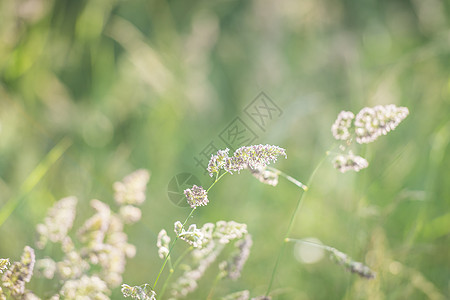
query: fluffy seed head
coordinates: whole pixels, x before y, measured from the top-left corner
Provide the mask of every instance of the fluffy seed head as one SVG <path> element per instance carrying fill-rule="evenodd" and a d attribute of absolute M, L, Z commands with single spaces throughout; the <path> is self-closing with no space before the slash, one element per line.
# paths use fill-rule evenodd
<path fill-rule="evenodd" d="M 189 244 L 196 248 L 200 248 L 202 245 L 204 236 L 201 230 L 197 228 L 195 224 L 190 225 L 188 229 L 186 231 L 180 221 L 176 221 L 174 225 L 174 231 L 180 239 L 184 240 L 185 241 Z"/>
<path fill-rule="evenodd" d="M 122 288 L 121 291 L 124 297 L 132 297 L 133 299 L 144 300 L 156 300 L 156 294 L 152 289 L 151 291 L 150 285 L 146 284 L 139 286 L 134 286 L 132 287 L 126 284 L 122 284 Z"/>
<path fill-rule="evenodd" d="M 9 290 L 14 299 L 22 299 L 26 292 L 25 288 L 25 284 L 30 281 L 32 276 L 35 262 L 35 254 L 33 248 L 25 246 L 23 253 L 19 262 L 14 262 L 10 268 L 6 270 L 1 278 L 1 280 L 3 287 Z"/>
<path fill-rule="evenodd" d="M 157 244 L 159 257 L 162 259 L 165 259 L 169 253 L 169 244 L 171 240 L 166 231 L 167 230 L 162 229 L 159 233 L 158 235 Z M 175 229 L 178 230 L 179 232 L 179 229 Z"/>
<path fill-rule="evenodd" d="M 252 240 L 250 235 L 246 235 L 245 239 L 238 240 L 235 244 L 236 250 L 229 260 L 224 262 L 221 266 L 224 275 L 233 280 L 237 279 L 241 276 L 241 272 L 248 258 L 250 253 L 250 249 L 252 245 Z"/>
<path fill-rule="evenodd" d="M 348 271 L 355 273 L 361 277 L 368 279 L 372 279 L 376 277 L 376 275 L 371 269 L 360 262 L 357 262 L 351 259 L 349 256 L 342 252 L 334 248 L 330 247 L 331 259 L 337 263 L 337 264 L 341 265 Z"/>
<path fill-rule="evenodd" d="M 368 167 L 368 162 L 362 157 L 355 155 L 350 151 L 347 155 L 341 154 L 343 155 L 338 155 L 334 158 L 333 163 L 335 168 L 341 172 L 344 173 L 351 170 L 356 172 L 360 171 L 360 170 Z"/>
<path fill-rule="evenodd" d="M 211 177 L 214 173 L 218 174 L 221 169 L 232 174 L 234 172 L 238 172 L 246 168 L 255 169 L 264 168 L 269 164 L 276 161 L 278 156 L 282 156 L 287 157 L 284 149 L 277 146 L 269 145 L 254 145 L 250 146 L 245 146 L 240 148 L 235 151 L 232 157 L 228 156 L 229 149 L 219 150 L 216 155 L 213 155 L 208 166 L 208 171 Z"/>
<path fill-rule="evenodd" d="M 146 196 L 145 195 L 146 187 L 150 177 L 148 170 L 140 169 L 128 175 L 120 182 L 115 182 L 113 186 L 115 193 L 114 197 L 117 204 L 121 205 L 128 204 L 134 205 L 138 205 L 142 204 L 145 200 Z"/>
<path fill-rule="evenodd" d="M 207 192 L 200 186 L 201 187 L 195 185 L 190 189 L 183 190 L 189 204 L 192 208 L 200 206 L 206 206 L 209 201 L 207 197 Z"/>
<path fill-rule="evenodd" d="M 9 265 L 10 265 L 10 263 L 9 259 L 0 259 L 0 274 L 4 272 L 3 271 L 7 270 Z"/>
<path fill-rule="evenodd" d="M 122 220 L 127 224 L 131 224 L 135 223 L 141 219 L 142 214 L 140 209 L 134 206 L 130 205 L 127 205 L 120 207 L 119 214 Z"/>
<path fill-rule="evenodd" d="M 265 168 L 258 168 L 256 169 L 249 169 L 252 175 L 256 178 L 261 182 L 272 186 L 276 186 L 278 183 L 279 172 L 272 171 Z"/>
<path fill-rule="evenodd" d="M 229 150 L 227 147 L 225 150 L 219 150 L 216 155 L 212 155 L 212 156 L 209 162 L 207 170 L 208 171 L 210 176 L 212 177 L 214 173 L 219 173 L 220 169 L 224 169 L 223 168 L 229 158 L 228 156 Z"/>
<path fill-rule="evenodd" d="M 56 265 L 55 261 L 48 257 L 45 258 L 37 260 L 35 265 L 36 273 L 40 276 L 44 277 L 48 279 L 52 279 L 56 270 Z"/>
<path fill-rule="evenodd" d="M 379 105 L 372 108 L 368 107 L 363 108 L 357 115 L 355 119 L 355 127 L 356 141 L 361 144 L 375 141 L 379 136 L 384 135 L 393 130 L 408 116 L 409 112 L 408 108 L 404 107 L 398 107 L 392 104 L 383 106 Z"/>
<path fill-rule="evenodd" d="M 38 248 L 43 248 L 47 243 L 49 239 L 53 243 L 61 241 L 66 237 L 68 232 L 72 227 L 74 219 L 76 214 L 77 197 L 67 197 L 56 202 L 54 206 L 50 209 L 47 215 L 44 220 L 44 224 L 37 224 L 37 231 L 39 235 L 39 240 L 37 243 Z"/>
<path fill-rule="evenodd" d="M 110 293 L 106 283 L 96 276 L 89 277 L 84 275 L 78 279 L 70 280 L 66 281 L 61 289 L 60 293 L 63 297 L 63 299 L 71 300 L 82 299 L 93 299 L 104 300 L 111 299 L 106 295 Z"/>
<path fill-rule="evenodd" d="M 338 140 L 347 140 L 350 138 L 350 134 L 349 129 L 350 129 L 352 125 L 352 121 L 355 117 L 355 116 L 352 112 L 348 111 L 341 111 L 338 116 L 335 122 L 332 126 L 331 130 L 334 137 Z"/>

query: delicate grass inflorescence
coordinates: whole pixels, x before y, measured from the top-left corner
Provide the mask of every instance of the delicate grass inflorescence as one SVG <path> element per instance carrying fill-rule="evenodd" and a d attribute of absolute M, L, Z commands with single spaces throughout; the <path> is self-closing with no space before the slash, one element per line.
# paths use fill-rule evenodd
<path fill-rule="evenodd" d="M 93 216 L 85 221 L 74 236 L 71 232 L 76 215 L 76 207 L 78 200 L 74 197 L 67 197 L 57 201 L 49 211 L 42 224 L 37 224 L 38 239 L 36 243 L 37 249 L 44 251 L 48 249 L 58 250 L 60 247 L 61 257 L 56 261 L 50 257 L 36 258 L 40 253 L 35 254 L 34 248 L 27 246 L 24 250 L 21 260 L 9 266 L 9 259 L 0 259 L 0 273 L 2 273 L 0 285 L 0 299 L 41 299 L 25 288 L 25 284 L 29 282 L 33 274 L 48 279 L 58 278 L 55 292 L 50 300 L 65 299 L 69 300 L 84 299 L 110 299 L 111 290 L 121 284 L 127 258 L 133 257 L 136 251 L 134 246 L 127 242 L 127 236 L 124 232 L 124 224 L 131 224 L 139 220 L 141 215 L 140 209 L 136 206 L 142 204 L 145 199 L 145 193 L 146 185 L 149 179 L 149 173 L 145 170 L 139 170 L 124 178 L 123 182 L 114 183 L 116 191 L 115 198 L 118 205 L 118 213 L 114 212 L 109 205 L 95 199 L 91 201 L 91 205 L 95 212 Z"/>
<path fill-rule="evenodd" d="M 150 174 L 145 170 L 138 170 L 113 185 L 115 202 L 118 206 L 116 213 L 110 206 L 99 200 L 93 199 L 90 203 L 95 212 L 77 231 L 75 236 L 70 235 L 76 215 L 77 197 L 62 198 L 49 211 L 42 224 L 36 225 L 39 238 L 36 244 L 37 248 L 45 251 L 49 244 L 58 245 L 63 256 L 57 261 L 47 256 L 35 261 L 35 252 L 30 246 L 25 247 L 21 260 L 10 265 L 9 259 L 0 259 L 0 300 L 10 297 L 17 299 L 40 299 L 24 287 L 34 274 L 49 279 L 58 278 L 58 288 L 50 299 L 110 299 L 112 289 L 120 285 L 123 296 L 141 300 L 164 299 L 165 291 L 169 288 L 167 299 L 172 300 L 186 297 L 197 289 L 204 274 L 215 262 L 218 266 L 216 278 L 206 299 L 212 299 L 218 282 L 227 279 L 235 280 L 239 278 L 249 256 L 253 241 L 246 224 L 233 221 L 220 221 L 203 225 L 187 224 L 195 211 L 209 203 L 208 192 L 225 174 L 235 174 L 246 169 L 262 183 L 276 187 L 281 176 L 303 190 L 292 216 L 265 295 L 251 298 L 248 290 L 232 293 L 221 298 L 225 300 L 269 300 L 272 285 L 286 242 L 292 241 L 315 244 L 290 238 L 294 222 L 308 187 L 296 179 L 270 166 L 280 156 L 287 157 L 285 149 L 272 145 L 253 145 L 239 148 L 230 156 L 229 149 L 219 150 L 209 161 L 207 171 L 214 180 L 207 189 L 196 185 L 184 190 L 185 197 L 192 210 L 185 220 L 174 222 L 174 238 L 164 228 L 159 232 L 156 244 L 159 256 L 163 263 L 153 285 L 147 284 L 132 286 L 123 283 L 122 276 L 125 269 L 126 259 L 135 256 L 136 248 L 127 242 L 124 225 L 138 222 L 142 215 L 139 207 L 145 200 L 145 193 Z M 342 149 L 356 143 L 369 143 L 395 129 L 409 113 L 408 108 L 386 105 L 363 109 L 355 116 L 352 112 L 342 111 L 331 128 L 333 135 L 337 140 L 345 142 Z M 332 247 L 314 244 L 319 247 L 329 252 L 332 260 L 349 271 L 367 279 L 375 279 L 375 273 L 367 266 L 352 259 L 344 253 Z M 358 171 L 369 166 L 367 161 L 350 150 L 346 153 L 337 154 L 333 160 L 334 167 L 343 173 L 351 170 Z M 172 250 L 178 240 L 184 241 L 187 245 L 185 252 L 175 260 L 172 259 Z M 158 282 L 166 265 L 170 265 L 170 271 L 157 295 Z M 185 266 L 176 279 L 172 278 L 182 262 Z M 321 163 L 313 170 L 308 186 Z"/>
<path fill-rule="evenodd" d="M 154 296 L 157 297 L 155 291 L 158 281 L 167 262 L 171 260 L 171 250 L 178 239 L 185 241 L 190 247 L 171 267 L 171 271 L 164 284 L 161 293 L 158 297 L 163 297 L 168 281 L 172 276 L 181 259 L 190 254 L 190 267 L 171 285 L 170 300 L 182 298 L 196 290 L 206 270 L 220 255 L 226 245 L 233 241 L 235 250 L 228 258 L 219 263 L 219 271 L 207 299 L 212 299 L 214 288 L 218 281 L 225 278 L 235 280 L 240 277 L 241 271 L 249 256 L 252 243 L 251 235 L 247 232 L 246 225 L 232 221 L 226 222 L 208 223 L 199 228 L 194 224 L 187 226 L 187 222 L 197 208 L 209 204 L 208 191 L 226 174 L 238 173 L 247 168 L 254 177 L 263 183 L 274 186 L 278 184 L 279 176 L 286 178 L 304 191 L 298 202 L 287 231 L 285 242 L 290 241 L 289 235 L 304 194 L 308 189 L 306 185 L 281 171 L 268 166 L 271 162 L 275 162 L 280 155 L 286 157 L 286 149 L 270 145 L 256 145 L 242 147 L 236 150 L 233 155 L 229 157 L 229 149 L 220 150 L 210 158 L 207 170 L 210 176 L 216 178 L 208 189 L 196 185 L 184 191 L 187 201 L 192 208 L 191 212 L 184 222 L 176 221 L 174 225 L 175 239 L 170 238 L 165 230 L 160 231 L 157 242 L 159 257 L 165 260 L 151 290 Z M 331 128 L 336 139 L 345 141 L 347 146 L 350 145 L 355 132 L 353 121 L 355 117 L 354 113 L 344 111 L 339 114 L 338 118 Z M 364 278 L 371 279 L 375 277 L 374 272 L 369 267 L 353 260 L 342 252 L 327 246 L 323 246 L 331 255 L 337 263 L 344 266 L 348 270 Z M 391 105 L 384 109 L 376 108 L 379 127 L 380 134 L 384 134 L 398 125 L 402 118 L 406 117 L 404 107 L 396 110 Z M 342 172 L 350 170 L 358 171 L 368 166 L 367 160 L 350 152 L 335 157 L 334 162 L 335 167 Z M 251 298 L 253 300 L 272 299 L 269 295 L 273 280 L 284 248 L 283 244 L 272 274 L 266 295 Z M 250 292 L 246 290 L 227 295 L 221 299 L 236 299 L 249 300 Z M 127 285 L 123 285 L 125 297 L 131 295 L 134 290 Z M 317 166 L 308 182 L 310 182 L 319 166 Z M 392 117 L 392 112 L 397 112 L 397 119 Z M 380 121 L 384 116 L 385 122 Z"/>
<path fill-rule="evenodd" d="M 25 285 L 26 283 L 30 282 L 33 272 L 35 261 L 35 254 L 34 249 L 28 246 L 25 246 L 20 261 L 13 263 L 4 273 L 1 278 L 1 284 L 5 291 L 0 288 L 0 299 L 7 299 L 5 295 L 9 294 L 12 298 L 19 299 L 29 297 L 35 297 L 31 291 L 26 290 Z M 3 265 L 6 265 L 5 261 Z M 8 263 L 9 266 L 9 260 Z"/>
<path fill-rule="evenodd" d="M 4 272 L 3 271 L 7 270 L 9 265 L 10 265 L 10 263 L 9 259 L 2 259 L 4 258 L 0 259 L 0 274 Z"/>
<path fill-rule="evenodd" d="M 271 145 L 255 145 L 251 146 L 245 146 L 237 149 L 231 157 L 228 157 L 229 149 L 219 150 L 216 155 L 212 155 L 207 169 L 211 177 L 215 174 L 218 175 L 222 169 L 229 173 L 238 172 L 247 168 L 254 170 L 264 168 L 272 162 L 276 161 L 278 156 L 282 156 L 287 157 L 285 149 Z"/>
<path fill-rule="evenodd" d="M 122 294 L 126 297 L 130 297 L 134 299 L 143 300 L 156 300 L 156 293 L 152 290 L 148 284 L 146 284 L 139 286 L 134 286 L 132 287 L 126 284 L 122 284 L 122 290 L 121 288 Z"/>
<path fill-rule="evenodd" d="M 334 157 L 333 162 L 334 167 L 341 172 L 344 173 L 351 170 L 358 172 L 360 170 L 368 167 L 368 162 L 364 158 L 360 156 L 354 155 L 352 151 L 348 151 L 350 152 L 347 154 L 341 154 Z"/>
<path fill-rule="evenodd" d="M 200 186 L 194 185 L 192 188 L 184 190 L 184 193 L 188 201 L 189 205 L 193 208 L 200 206 L 204 206 L 208 204 L 209 200 L 208 199 L 206 190 L 205 190 Z"/>
<path fill-rule="evenodd" d="M 341 111 L 331 128 L 333 136 L 337 140 L 345 141 L 345 145 L 340 145 L 343 150 L 355 141 L 359 144 L 365 144 L 373 142 L 381 135 L 385 135 L 396 128 L 409 114 L 408 108 L 404 107 L 399 107 L 392 104 L 388 105 L 378 105 L 374 107 L 365 107 L 355 116 L 351 111 Z M 367 168 L 369 164 L 363 157 L 355 155 L 350 151 L 347 153 L 338 154 L 334 157 L 333 162 L 334 167 L 341 172 L 354 171 L 358 172 L 362 169 Z"/>

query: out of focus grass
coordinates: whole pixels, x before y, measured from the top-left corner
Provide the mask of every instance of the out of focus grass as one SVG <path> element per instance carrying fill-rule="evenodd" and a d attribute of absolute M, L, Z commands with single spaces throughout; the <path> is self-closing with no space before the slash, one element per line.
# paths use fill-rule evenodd
<path fill-rule="evenodd" d="M 288 159 L 279 161 L 277 166 L 300 180 L 306 180 L 320 158 L 333 143 L 330 128 L 339 110 L 359 111 L 362 107 L 393 103 L 410 108 L 410 116 L 393 132 L 364 148 L 370 167 L 357 174 L 339 174 L 328 162 L 320 169 L 295 224 L 294 238 L 315 237 L 366 263 L 378 272 L 378 279 L 368 282 L 343 271 L 325 259 L 313 265 L 297 262 L 291 246 L 283 259 L 274 284 L 275 299 L 440 299 L 449 298 L 450 168 L 450 3 L 441 0 L 381 1 L 370 0 L 198 1 L 146 1 L 108 0 L 88 1 L 0 0 L 0 211 L 8 216 L 0 228 L 0 257 L 18 258 L 25 244 L 34 245 L 34 228 L 54 201 L 70 194 L 80 198 L 78 218 L 82 220 L 92 212 L 86 207 L 90 199 L 97 198 L 113 205 L 111 184 L 134 169 L 147 167 L 152 173 L 142 221 L 129 230 L 129 240 L 137 246 L 137 256 L 128 263 L 124 279 L 129 284 L 153 282 L 161 264 L 155 246 L 156 236 L 161 228 L 171 229 L 174 221 L 184 219 L 189 209 L 174 206 L 167 196 L 167 185 L 173 176 L 182 172 L 194 173 L 205 185 L 210 180 L 195 164 L 194 158 L 238 115 L 259 135 L 255 143 L 271 143 L 287 148 Z M 299 192 L 288 183 L 282 182 L 275 188 L 261 185 L 248 174 L 227 177 L 210 194 L 211 203 L 197 212 L 194 221 L 199 224 L 223 219 L 247 223 L 254 242 L 251 256 L 239 282 L 222 282 L 216 295 L 249 288 L 254 296 L 265 292 L 280 243 Z M 263 90 L 284 111 L 263 130 L 252 123 L 243 110 Z M 62 139 L 72 143 L 60 158 L 47 165 L 45 172 L 25 194 L 23 185 Z M 208 292 L 209 280 L 205 279 L 192 299 L 203 299 Z M 3 212 L 12 200 L 18 204 L 8 213 Z"/>

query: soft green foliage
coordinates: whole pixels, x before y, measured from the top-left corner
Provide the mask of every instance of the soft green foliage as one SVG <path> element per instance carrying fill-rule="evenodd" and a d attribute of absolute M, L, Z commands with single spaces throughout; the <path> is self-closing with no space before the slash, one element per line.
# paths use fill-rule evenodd
<path fill-rule="evenodd" d="M 367 281 L 323 260 L 310 265 L 296 259 L 298 253 L 288 245 L 280 262 L 274 285 L 274 299 L 436 299 L 448 299 L 450 204 L 450 162 L 449 3 L 443 0 L 342 1 L 320 0 L 191 1 L 139 0 L 134 1 L 112 0 L 87 1 L 55 0 L 0 0 L 0 257 L 18 261 L 25 246 L 35 241 L 35 226 L 43 222 L 47 212 L 58 199 L 71 195 L 78 197 L 76 227 L 93 214 L 88 202 L 93 198 L 107 200 L 107 205 L 114 206 L 110 183 L 138 168 L 150 169 L 153 175 L 146 203 L 142 205 L 142 219 L 129 231 L 128 242 L 137 246 L 136 258 L 129 260 L 122 278 L 129 284 L 153 282 L 161 265 L 156 244 L 159 231 L 186 217 L 190 208 L 174 206 L 167 196 L 167 183 L 179 172 L 193 173 L 205 188 L 212 180 L 193 159 L 213 140 L 219 150 L 227 148 L 218 136 L 238 115 L 259 136 L 254 143 L 279 145 L 288 150 L 288 160 L 280 159 L 275 167 L 300 180 L 306 179 L 334 140 L 330 128 L 341 110 L 357 113 L 361 108 L 390 104 L 409 108 L 410 114 L 396 130 L 353 152 L 369 161 L 369 167 L 357 172 L 338 173 L 331 163 L 324 163 L 318 171 L 294 223 L 291 236 L 300 238 L 312 236 L 343 251 L 357 261 L 363 261 L 378 273 L 375 279 Z M 217 298 L 235 291 L 251 289 L 251 296 L 265 293 L 274 263 L 299 191 L 297 187 L 281 179 L 276 187 L 261 184 L 246 171 L 238 176 L 228 176 L 207 195 L 211 202 L 199 210 L 188 224 L 232 220 L 246 224 L 253 241 L 252 252 L 238 281 L 224 280 L 217 289 Z M 262 130 L 243 111 L 263 89 L 284 112 L 270 120 Z M 217 274 L 212 271 L 205 275 L 191 299 L 204 299 Z M 52 283 L 33 279 L 25 286 L 42 296 Z M 186 249 L 181 241 L 173 248 L 173 256 L 180 257 Z M 109 296 L 114 300 L 123 296 L 118 286 Z M 41 258 L 55 256 L 51 249 L 41 252 Z M 128 209 L 123 209 L 124 216 L 136 216 Z"/>

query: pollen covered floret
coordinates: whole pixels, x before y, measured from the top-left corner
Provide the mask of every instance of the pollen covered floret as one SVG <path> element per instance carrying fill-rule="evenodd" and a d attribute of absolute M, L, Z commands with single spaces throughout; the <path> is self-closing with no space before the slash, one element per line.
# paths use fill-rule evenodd
<path fill-rule="evenodd" d="M 360 170 L 368 167 L 368 162 L 362 157 L 355 155 L 350 151 L 348 154 L 344 155 L 344 154 L 336 156 L 333 161 L 334 167 L 341 172 L 344 173 L 351 170 L 358 172 Z"/>
<path fill-rule="evenodd" d="M 236 241 L 234 244 L 235 251 L 231 258 L 225 262 L 220 263 L 222 276 L 223 277 L 237 278 L 248 256 L 251 243 L 251 239 L 247 231 L 245 224 L 241 224 L 233 221 L 219 221 L 215 223 L 206 223 L 199 229 L 195 226 L 191 225 L 187 231 L 184 231 L 182 223 L 178 221 L 175 224 L 175 233 L 181 238 L 185 232 L 191 232 L 193 238 L 200 239 L 197 243 L 198 247 L 194 249 L 191 254 L 193 263 L 196 267 L 187 269 L 177 280 L 172 286 L 172 299 L 185 297 L 192 292 L 198 287 L 198 282 L 212 263 L 217 259 L 222 252 L 225 246 L 231 242 Z"/>
<path fill-rule="evenodd" d="M 408 116 L 409 112 L 408 108 L 404 107 L 398 107 L 392 104 L 383 106 L 379 105 L 372 108 L 368 107 L 363 108 L 357 115 L 355 119 L 355 127 L 356 141 L 361 144 L 375 141 L 379 136 L 384 135 L 393 130 Z"/>
<path fill-rule="evenodd" d="M 174 226 L 175 228 L 174 230 L 178 237 L 184 241 L 191 245 L 195 248 L 200 248 L 202 247 L 203 239 L 203 234 L 201 230 L 197 228 L 197 225 L 193 224 L 190 225 L 186 231 L 183 227 L 183 226 L 180 221 L 176 221 Z"/>
<path fill-rule="evenodd" d="M 246 167 L 253 169 L 264 168 L 272 162 L 276 162 L 278 156 L 283 156 L 287 159 L 286 150 L 277 146 L 269 145 L 253 145 L 239 148 L 235 151 L 234 156 L 238 165 L 235 166 L 238 171 Z"/>
<path fill-rule="evenodd" d="M 3 271 L 7 270 L 9 265 L 10 265 L 9 259 L 0 259 L 0 274 L 4 272 Z"/>
<path fill-rule="evenodd" d="M 211 159 L 210 159 L 207 170 L 208 171 L 210 176 L 212 177 L 214 173 L 219 173 L 219 172 L 221 168 L 222 170 L 226 163 L 229 158 L 228 156 L 229 150 L 227 147 L 225 150 L 219 150 L 216 155 L 212 155 Z"/>
<path fill-rule="evenodd" d="M 48 279 L 52 279 L 53 278 L 56 271 L 56 265 L 55 261 L 48 257 L 45 258 L 37 260 L 35 266 L 37 276 L 41 276 Z"/>
<path fill-rule="evenodd" d="M 284 149 L 277 146 L 269 145 L 254 145 L 250 146 L 245 146 L 237 149 L 231 157 L 228 156 L 229 149 L 219 150 L 216 155 L 213 155 L 208 165 L 207 169 L 211 177 L 214 173 L 218 174 L 222 169 L 229 173 L 238 172 L 247 168 L 253 169 L 264 168 L 269 164 L 276 161 L 278 156 L 282 156 L 287 157 Z"/>
<path fill-rule="evenodd" d="M 334 137 L 338 140 L 348 140 L 350 137 L 350 133 L 349 129 L 350 129 L 352 125 L 352 121 L 355 117 L 355 116 L 352 112 L 348 111 L 341 111 L 338 116 L 335 122 L 332 126 L 331 130 Z"/>
<path fill-rule="evenodd" d="M 195 248 L 200 248 L 202 245 L 204 236 L 201 230 L 197 228 L 195 224 L 191 224 L 186 231 L 180 221 L 176 221 L 174 225 L 174 231 L 180 239 L 184 240 Z"/>
<path fill-rule="evenodd" d="M 200 206 L 206 206 L 209 201 L 207 197 L 207 192 L 201 187 L 195 185 L 190 189 L 183 190 L 189 204 L 192 208 Z"/>
<path fill-rule="evenodd" d="M 5 271 L 1 279 L 4 288 L 9 290 L 14 299 L 21 299 L 28 293 L 25 289 L 25 284 L 30 282 L 33 272 L 35 261 L 35 254 L 33 248 L 25 245 L 24 251 L 19 262 L 14 262 L 10 268 Z"/>
<path fill-rule="evenodd" d="M 267 168 L 259 168 L 255 169 L 249 169 L 252 175 L 256 178 L 261 182 L 272 186 L 276 186 L 278 183 L 279 172 L 274 171 L 266 169 Z"/>
<path fill-rule="evenodd" d="M 342 265 L 345 269 L 349 271 L 367 279 L 372 279 L 376 277 L 376 275 L 371 269 L 360 262 L 356 262 L 350 257 L 346 254 L 334 248 L 330 247 L 331 259 L 337 263 L 338 265 Z"/>
<path fill-rule="evenodd" d="M 244 239 L 241 239 L 236 242 L 235 245 L 236 250 L 229 260 L 222 263 L 220 267 L 223 272 L 223 275 L 233 280 L 237 279 L 241 276 L 241 272 L 248 258 L 250 253 L 250 249 L 252 245 L 252 240 L 250 235 L 246 235 Z"/>
<path fill-rule="evenodd" d="M 247 230 L 247 225 L 242 223 L 238 223 L 234 221 L 218 221 L 213 232 L 213 238 L 218 240 L 219 243 L 226 244 L 232 240 L 239 239 L 248 233 Z"/>
<path fill-rule="evenodd" d="M 124 297 L 132 297 L 133 299 L 144 300 L 156 300 L 156 293 L 152 290 L 148 284 L 146 284 L 139 286 L 134 286 L 132 287 L 126 284 L 122 284 L 122 288 L 121 291 Z"/>
<path fill-rule="evenodd" d="M 134 206 L 130 205 L 126 205 L 119 208 L 119 214 L 122 220 L 127 224 L 131 224 L 135 223 L 141 219 L 142 214 L 140 209 Z"/>

